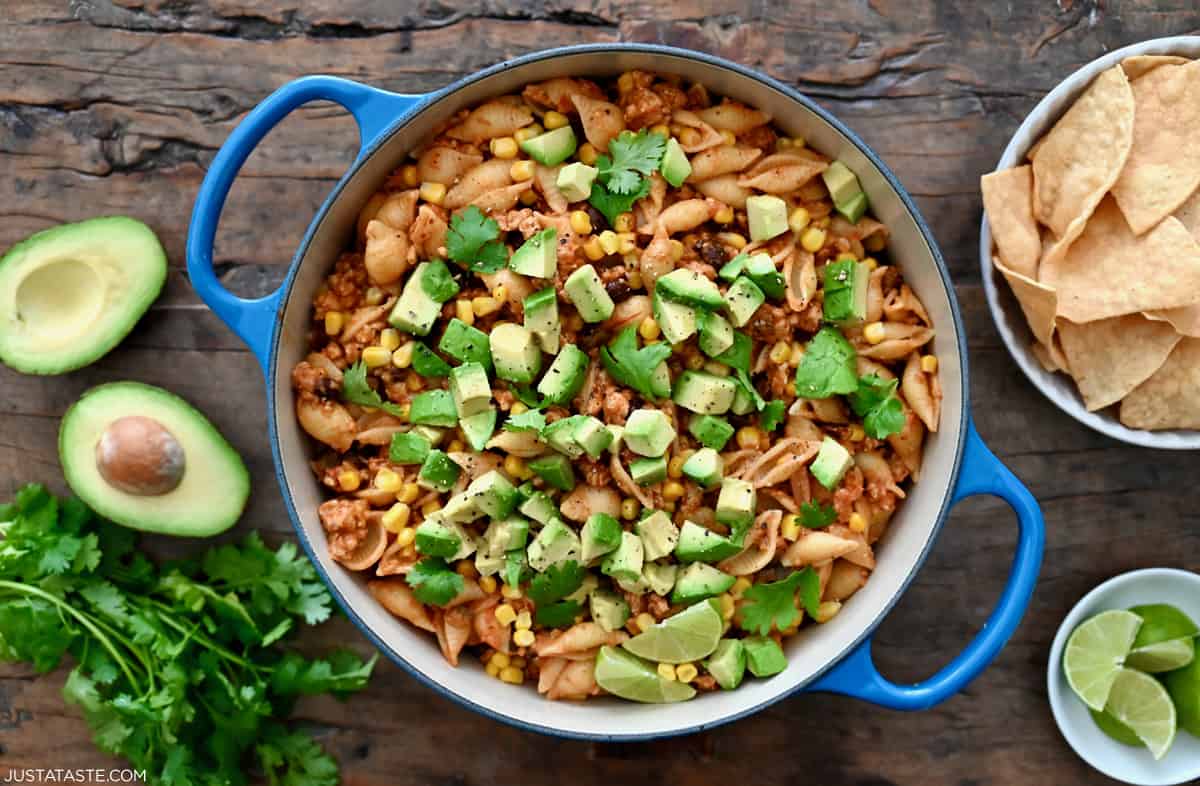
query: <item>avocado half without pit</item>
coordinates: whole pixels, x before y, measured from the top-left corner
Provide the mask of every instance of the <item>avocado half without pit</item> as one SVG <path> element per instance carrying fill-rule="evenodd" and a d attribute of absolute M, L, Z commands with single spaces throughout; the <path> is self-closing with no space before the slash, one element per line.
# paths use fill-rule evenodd
<path fill-rule="evenodd" d="M 228 529 L 239 519 L 248 498 L 250 486 L 248 471 L 237 452 L 202 414 L 178 396 L 156 387 L 134 382 L 118 382 L 95 387 L 86 394 L 64 414 L 59 435 L 59 452 L 65 478 L 76 495 L 100 515 L 122 525 L 141 530 L 179 536 L 210 536 Z"/>

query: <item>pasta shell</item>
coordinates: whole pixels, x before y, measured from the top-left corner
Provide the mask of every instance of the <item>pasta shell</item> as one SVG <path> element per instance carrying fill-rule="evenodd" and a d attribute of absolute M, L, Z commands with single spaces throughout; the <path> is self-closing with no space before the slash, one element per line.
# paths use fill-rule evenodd
<path fill-rule="evenodd" d="M 548 689 L 547 698 L 554 700 L 579 700 L 584 699 L 593 694 L 597 689 L 594 674 L 594 660 L 590 659 L 582 661 L 569 661 L 561 671 L 558 677 Z"/>
<path fill-rule="evenodd" d="M 818 282 L 815 267 L 815 260 L 812 254 L 803 250 L 799 250 L 788 257 L 783 266 L 783 273 L 786 284 L 786 298 L 789 308 L 795 311 L 803 311 L 817 291 Z"/>
<path fill-rule="evenodd" d="M 647 291 L 652 291 L 657 279 L 674 269 L 674 261 L 672 255 L 672 246 L 666 229 L 660 226 L 653 239 L 642 252 L 639 262 L 639 268 Z"/>
<path fill-rule="evenodd" d="M 376 218 L 367 223 L 365 235 L 364 263 L 368 276 L 373 283 L 381 285 L 391 284 L 399 280 L 410 265 L 410 242 L 404 230 L 393 227 Z"/>
<path fill-rule="evenodd" d="M 833 563 L 829 579 L 822 596 L 822 600 L 845 602 L 866 584 L 870 571 L 840 558 Z"/>
<path fill-rule="evenodd" d="M 860 545 L 854 541 L 847 540 L 820 530 L 802 530 L 799 537 L 785 552 L 781 560 L 783 565 L 793 567 L 812 565 L 841 557 L 856 550 Z"/>
<path fill-rule="evenodd" d="M 546 201 L 551 210 L 556 213 L 563 213 L 569 208 L 569 202 L 557 187 L 557 176 L 562 166 L 548 167 L 538 164 L 535 169 L 534 181 L 538 190 Z"/>
<path fill-rule="evenodd" d="M 418 213 L 409 232 L 409 237 L 416 249 L 420 258 L 425 259 L 433 259 L 445 256 L 445 237 L 448 230 L 448 225 L 439 208 L 423 203 L 418 209 Z"/>
<path fill-rule="evenodd" d="M 513 208 L 517 203 L 522 193 L 531 189 L 534 184 L 530 181 L 524 181 L 508 186 L 491 190 L 484 193 L 472 200 L 471 204 L 477 207 L 486 214 L 491 215 L 505 212 Z"/>
<path fill-rule="evenodd" d="M 904 370 L 900 387 L 901 394 L 904 399 L 921 420 L 929 431 L 936 433 L 940 419 L 941 391 L 936 374 L 928 374 L 922 370 L 919 353 L 913 352 L 909 357 Z"/>
<path fill-rule="evenodd" d="M 865 357 L 880 360 L 897 360 L 907 356 L 933 339 L 934 331 L 928 327 L 892 322 L 883 322 L 884 337 L 882 341 L 872 345 L 860 336 L 854 340 L 858 353 Z"/>
<path fill-rule="evenodd" d="M 771 121 L 771 116 L 765 112 L 751 108 L 740 103 L 731 101 L 725 101 L 720 104 L 701 110 L 696 113 L 699 118 L 719 131 L 726 130 L 738 135 Z"/>
<path fill-rule="evenodd" d="M 721 134 L 692 111 L 677 108 L 672 115 L 672 123 L 697 130 L 700 134 L 697 138 L 687 143 L 680 142 L 681 149 L 688 153 L 695 153 L 716 146 L 723 145 L 725 141 Z"/>
<path fill-rule="evenodd" d="M 374 193 L 360 211 L 356 223 L 356 236 L 361 246 L 366 244 L 366 229 L 370 221 L 376 217 L 387 196 L 387 195 L 381 192 Z"/>
<path fill-rule="evenodd" d="M 754 193 L 751 189 L 738 184 L 739 175 L 731 173 L 704 180 L 695 184 L 696 190 L 705 196 L 715 199 L 737 209 L 745 209 L 746 199 Z"/>
<path fill-rule="evenodd" d="M 914 479 L 919 479 L 923 445 L 926 429 L 924 423 L 910 406 L 904 406 L 905 424 L 901 431 L 889 436 L 887 440 L 902 462 L 908 469 Z"/>
<path fill-rule="evenodd" d="M 712 199 L 690 199 L 677 202 L 662 211 L 658 218 L 658 226 L 669 235 L 687 231 L 697 227 L 714 217 L 724 205 Z"/>
<path fill-rule="evenodd" d="M 782 510 L 772 510 L 759 514 L 755 522 L 755 529 L 763 528 L 761 535 L 743 549 L 740 553 L 721 562 L 717 567 L 727 574 L 737 576 L 751 575 L 765 568 L 775 557 L 780 525 L 782 520 Z"/>
<path fill-rule="evenodd" d="M 383 554 L 387 547 L 387 534 L 382 522 L 382 514 L 375 512 L 366 515 L 366 535 L 352 553 L 342 556 L 338 561 L 347 568 L 354 571 L 365 570 L 375 565 Z"/>
<path fill-rule="evenodd" d="M 401 544 L 399 540 L 394 540 L 387 548 L 376 566 L 376 575 L 381 577 L 407 574 L 419 560 L 419 555 Z"/>
<path fill-rule="evenodd" d="M 434 632 L 435 627 L 426 607 L 415 596 L 405 580 L 393 578 L 367 581 L 367 588 L 371 595 L 389 612 L 423 630 Z"/>
<path fill-rule="evenodd" d="M 547 452 L 547 448 L 536 432 L 530 431 L 517 432 L 503 429 L 487 442 L 485 447 L 490 450 L 498 450 L 505 453 L 525 458 L 535 457 Z"/>
<path fill-rule="evenodd" d="M 425 150 L 418 159 L 416 164 L 420 181 L 438 183 L 451 187 L 455 184 L 469 171 L 484 162 L 483 155 L 473 148 L 466 147 L 462 150 L 446 145 L 435 145 Z"/>
<path fill-rule="evenodd" d="M 872 271 L 868 279 L 867 302 L 865 321 L 874 322 L 882 320 L 883 316 L 884 296 L 882 282 L 884 277 L 888 272 L 888 267 L 880 267 Z"/>
<path fill-rule="evenodd" d="M 621 501 L 617 492 L 612 489 L 583 485 L 579 485 L 562 499 L 560 506 L 560 512 L 567 519 L 578 522 L 583 522 L 591 515 L 597 513 L 603 513 L 613 517 L 619 517 Z"/>
<path fill-rule="evenodd" d="M 829 167 L 825 162 L 781 154 L 774 154 L 763 159 L 737 181 L 739 185 L 773 194 L 787 194 L 799 189 Z"/>
<path fill-rule="evenodd" d="M 310 395 L 301 395 L 296 404 L 297 418 L 304 431 L 317 440 L 339 452 L 345 452 L 351 448 L 357 429 L 356 422 L 344 406 L 337 402 Z"/>
<path fill-rule="evenodd" d="M 488 101 L 471 111 L 461 124 L 453 127 L 446 132 L 450 138 L 475 144 L 487 140 L 499 137 L 510 136 L 521 128 L 530 124 L 533 120 L 532 112 L 518 100 L 501 98 Z"/>
<path fill-rule="evenodd" d="M 756 148 L 739 146 L 723 145 L 724 146 L 709 148 L 696 154 L 690 159 L 692 170 L 686 182 L 696 183 L 722 175 L 739 172 L 745 169 L 761 156 L 762 151 Z"/>
<path fill-rule="evenodd" d="M 491 159 L 473 168 L 464 175 L 461 181 L 449 189 L 444 198 L 442 204 L 446 209 L 453 211 L 472 203 L 486 192 L 511 185 L 513 181 L 510 174 L 511 162 L 501 159 Z"/>
<path fill-rule="evenodd" d="M 932 324 L 930 319 L 922 303 L 907 284 L 902 284 L 899 289 L 895 289 L 887 293 L 883 302 L 883 313 L 888 321 L 917 323 L 928 325 Z"/>
<path fill-rule="evenodd" d="M 459 655 L 469 639 L 472 631 L 472 617 L 469 610 L 462 608 L 452 608 L 438 614 L 435 622 L 438 641 L 443 654 L 447 661 L 453 666 L 458 666 Z"/>
<path fill-rule="evenodd" d="M 570 97 L 579 114 L 585 137 L 594 147 L 603 152 L 607 152 L 609 143 L 613 139 L 624 129 L 625 123 L 623 113 L 619 106 L 605 101 L 579 94 L 575 94 Z"/>

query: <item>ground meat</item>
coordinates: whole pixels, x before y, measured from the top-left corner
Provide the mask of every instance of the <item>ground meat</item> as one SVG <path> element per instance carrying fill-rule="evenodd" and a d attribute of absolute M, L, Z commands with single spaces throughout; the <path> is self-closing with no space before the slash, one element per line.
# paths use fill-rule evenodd
<path fill-rule="evenodd" d="M 656 594 L 648 594 L 646 597 L 646 611 L 659 620 L 666 618 L 670 610 L 670 603 L 663 596 Z"/>
<path fill-rule="evenodd" d="M 676 511 L 676 519 L 683 520 L 687 520 L 693 517 L 693 514 L 703 506 L 703 500 L 704 492 L 698 485 L 689 481 L 683 483 L 685 491 L 683 497 L 679 500 Z"/>
<path fill-rule="evenodd" d="M 335 560 L 350 559 L 367 535 L 367 524 L 366 517 L 369 509 L 366 501 L 357 499 L 343 499 L 339 498 L 326 501 L 320 505 L 318 511 L 322 526 L 327 535 L 330 554 Z"/>
<path fill-rule="evenodd" d="M 771 363 L 766 370 L 768 387 L 770 398 L 784 398 L 792 390 L 793 382 L 793 374 L 791 368 L 786 364 L 777 364 Z"/>
<path fill-rule="evenodd" d="M 621 97 L 619 104 L 623 112 L 626 125 L 630 129 L 635 130 L 661 123 L 666 122 L 670 114 L 669 107 L 657 93 L 647 88 L 635 88 Z"/>
<path fill-rule="evenodd" d="M 364 294 L 369 285 L 365 266 L 360 253 L 342 253 L 336 262 L 334 271 L 326 278 L 325 289 L 314 298 L 314 308 L 315 316 L 318 320 L 323 319 L 325 314 L 331 311 L 351 311 L 364 304 Z"/>
<path fill-rule="evenodd" d="M 511 391 L 506 388 L 497 388 L 494 392 L 494 397 L 500 410 L 504 412 L 509 412 L 516 401 L 516 397 Z"/>
<path fill-rule="evenodd" d="M 716 690 L 718 686 L 716 679 L 710 674 L 703 674 L 693 679 L 691 683 L 699 692 L 710 692 Z"/>
<path fill-rule="evenodd" d="M 631 394 L 626 390 L 615 386 L 605 394 L 602 407 L 605 422 L 614 425 L 624 425 L 631 407 Z"/>
<path fill-rule="evenodd" d="M 340 388 L 339 383 L 330 377 L 324 369 L 314 366 L 306 361 L 302 361 L 294 367 L 292 374 L 292 385 L 297 391 L 311 393 L 321 398 L 328 398 L 336 394 Z"/>
<path fill-rule="evenodd" d="M 857 467 L 851 467 L 844 477 L 842 484 L 834 494 L 833 505 L 837 513 L 839 522 L 848 522 L 851 515 L 854 511 L 853 506 L 855 501 L 863 495 L 863 474 Z"/>
<path fill-rule="evenodd" d="M 625 601 L 629 607 L 631 620 L 644 611 L 645 607 L 645 596 L 640 594 L 635 594 L 622 589 L 620 591 L 623 596 Z"/>
<path fill-rule="evenodd" d="M 815 333 L 820 329 L 823 318 L 823 307 L 820 301 L 813 299 L 807 304 L 803 310 L 792 314 L 790 320 L 793 325 L 803 331 L 810 333 Z"/>
<path fill-rule="evenodd" d="M 613 481 L 606 459 L 596 460 L 584 455 L 577 461 L 577 465 L 587 485 L 594 487 L 609 487 Z"/>
<path fill-rule="evenodd" d="M 770 125 L 763 125 L 749 130 L 738 136 L 737 140 L 740 145 L 755 148 L 766 151 L 768 154 L 774 150 L 777 136 L 776 133 Z"/>
<path fill-rule="evenodd" d="M 792 336 L 792 329 L 789 322 L 787 309 L 769 304 L 764 304 L 757 309 L 746 326 L 746 330 L 753 340 L 774 344 L 779 341 L 791 340 Z"/>

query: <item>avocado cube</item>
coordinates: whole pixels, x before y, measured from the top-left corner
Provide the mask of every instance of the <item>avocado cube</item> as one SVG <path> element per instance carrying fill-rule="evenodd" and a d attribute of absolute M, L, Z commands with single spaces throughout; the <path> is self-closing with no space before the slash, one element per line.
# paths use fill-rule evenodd
<path fill-rule="evenodd" d="M 559 515 L 559 509 L 545 492 L 537 491 L 520 504 L 519 509 L 522 514 L 544 525 L 548 523 Z"/>
<path fill-rule="evenodd" d="M 448 521 L 435 514 L 426 518 L 417 528 L 414 544 L 417 551 L 424 555 L 441 557 L 448 560 L 456 560 L 465 558 L 475 551 L 476 547 L 474 539 L 466 533 L 460 524 Z"/>
<path fill-rule="evenodd" d="M 430 442 L 431 446 L 435 446 L 441 442 L 445 435 L 447 429 L 429 425 L 421 424 L 417 424 L 412 426 L 412 433 L 422 437 Z M 453 403 L 451 399 L 450 405 L 453 407 Z"/>
<path fill-rule="evenodd" d="M 564 601 L 576 602 L 582 604 L 586 602 L 591 594 L 599 587 L 599 579 L 594 575 L 589 573 L 584 576 L 578 589 L 563 598 Z"/>
<path fill-rule="evenodd" d="M 856 175 L 841 160 L 834 160 L 822 173 L 822 178 L 835 206 L 845 205 L 852 201 L 862 190 Z"/>
<path fill-rule="evenodd" d="M 657 510 L 639 521 L 636 526 L 637 534 L 642 538 L 645 559 L 650 561 L 659 559 L 672 553 L 678 541 L 680 532 L 671 519 L 665 512 Z"/>
<path fill-rule="evenodd" d="M 615 305 L 592 264 L 586 264 L 574 271 L 565 281 L 563 287 L 565 292 L 584 321 L 589 323 L 602 322 L 612 316 Z"/>
<path fill-rule="evenodd" d="M 550 227 L 530 237 L 514 252 L 509 261 L 509 268 L 519 274 L 536 278 L 553 278 L 557 270 L 557 229 Z"/>
<path fill-rule="evenodd" d="M 542 572 L 554 565 L 579 559 L 581 547 L 579 536 L 560 519 L 553 519 L 539 533 L 527 548 L 527 556 L 529 564 L 535 571 Z"/>
<path fill-rule="evenodd" d="M 477 548 L 475 554 L 474 565 L 480 576 L 489 576 L 498 574 L 503 570 L 506 564 L 506 556 L 504 553 L 496 554 L 488 554 L 477 541 Z"/>
<path fill-rule="evenodd" d="M 579 446 L 593 459 L 598 459 L 611 444 L 614 438 L 612 433 L 607 430 L 603 422 L 594 417 L 584 416 L 582 420 L 576 423 L 572 435 L 575 443 Z"/>
<path fill-rule="evenodd" d="M 429 440 L 420 434 L 413 432 L 400 432 L 393 435 L 389 447 L 389 460 L 396 464 L 421 464 L 433 446 Z"/>
<path fill-rule="evenodd" d="M 681 569 L 678 573 L 670 600 L 672 604 L 691 604 L 724 593 L 732 587 L 736 580 L 734 576 L 727 574 L 712 566 L 701 562 L 695 562 Z"/>
<path fill-rule="evenodd" d="M 680 144 L 675 138 L 671 137 L 668 141 L 660 166 L 660 171 L 667 182 L 673 187 L 677 188 L 681 186 L 691 174 L 692 168 L 688 159 Z"/>
<path fill-rule="evenodd" d="M 747 664 L 746 652 L 741 639 L 723 639 L 718 642 L 717 648 L 704 663 L 706 669 L 724 690 L 732 690 L 737 688 L 743 680 Z"/>
<path fill-rule="evenodd" d="M 474 497 L 464 492 L 451 496 L 438 513 L 441 518 L 449 522 L 462 523 L 468 523 L 482 517 L 484 513 L 478 506 Z"/>
<path fill-rule="evenodd" d="M 778 270 L 774 261 L 770 255 L 765 252 L 758 252 L 748 259 L 745 266 L 745 275 L 753 281 L 769 299 L 782 299 L 786 293 L 786 285 L 782 275 Z"/>
<path fill-rule="evenodd" d="M 527 384 L 533 381 L 541 367 L 542 352 L 532 332 L 520 325 L 513 323 L 500 323 L 492 328 L 489 338 L 490 350 L 497 377 L 521 384 Z"/>
<path fill-rule="evenodd" d="M 598 173 L 597 169 L 580 162 L 574 162 L 564 166 L 559 170 L 556 180 L 556 187 L 569 202 L 578 202 L 587 200 L 591 196 L 592 185 Z"/>
<path fill-rule="evenodd" d="M 489 372 L 492 366 L 489 337 L 481 331 L 455 317 L 448 324 L 438 345 L 438 350 L 462 363 L 473 362 L 481 365 Z"/>
<path fill-rule="evenodd" d="M 690 433 L 705 447 L 719 451 L 723 450 L 728 441 L 735 433 L 734 427 L 724 418 L 701 414 L 691 416 L 688 428 Z"/>
<path fill-rule="evenodd" d="M 576 442 L 574 436 L 577 426 L 585 420 L 588 416 L 574 415 L 559 420 L 546 426 L 542 431 L 542 439 L 552 447 L 572 459 L 576 459 L 583 455 L 585 449 Z"/>
<path fill-rule="evenodd" d="M 735 341 L 735 331 L 728 321 L 717 313 L 705 313 L 700 321 L 699 334 L 699 345 L 702 351 L 711 357 L 717 357 L 731 348 Z"/>
<path fill-rule="evenodd" d="M 410 423 L 418 425 L 428 425 L 448 428 L 454 426 L 458 422 L 457 408 L 452 394 L 448 391 L 439 389 L 423 392 L 413 396 L 410 402 L 410 408 L 409 417 Z"/>
<path fill-rule="evenodd" d="M 611 632 L 623 629 L 630 616 L 630 608 L 626 601 L 614 592 L 605 590 L 598 590 L 591 593 L 589 600 L 589 606 L 592 619 L 606 631 Z"/>
<path fill-rule="evenodd" d="M 520 143 L 521 149 L 537 162 L 547 167 L 557 166 L 571 156 L 576 150 L 576 138 L 570 124 L 539 135 Z"/>
<path fill-rule="evenodd" d="M 787 658 L 779 644 L 773 639 L 763 636 L 752 636 L 742 640 L 748 670 L 756 677 L 768 677 L 779 673 L 787 668 Z"/>
<path fill-rule="evenodd" d="M 645 594 L 649 589 L 649 585 L 644 575 L 640 574 L 636 577 L 630 577 L 616 578 L 615 581 L 620 589 L 630 594 L 638 596 Z"/>
<path fill-rule="evenodd" d="M 730 527 L 736 531 L 748 527 L 753 521 L 756 511 L 756 492 L 752 484 L 743 480 L 732 478 L 724 478 L 722 482 L 715 512 L 717 521 Z"/>
<path fill-rule="evenodd" d="M 410 276 L 388 318 L 388 322 L 397 329 L 418 336 L 423 336 L 429 333 L 441 312 L 441 304 L 426 292 L 421 282 L 429 263 L 420 263 Z"/>
<path fill-rule="evenodd" d="M 690 455 L 682 467 L 682 471 L 685 476 L 693 480 L 707 490 L 715 486 L 721 482 L 724 467 L 722 458 L 716 450 L 709 448 L 703 448 Z"/>
<path fill-rule="evenodd" d="M 533 335 L 540 348 L 547 353 L 556 354 L 559 348 L 560 330 L 557 295 L 555 287 L 549 287 L 526 297 L 523 303 L 524 311 L 524 325 Z"/>
<path fill-rule="evenodd" d="M 741 551 L 741 544 L 733 541 L 689 520 L 685 522 L 680 530 L 674 553 L 679 562 L 716 562 L 735 555 Z"/>
<path fill-rule="evenodd" d="M 450 365 L 446 362 L 424 343 L 416 342 L 414 346 L 413 356 L 410 367 L 419 375 L 427 378 L 439 378 L 448 376 L 451 369 Z"/>
<path fill-rule="evenodd" d="M 530 526 L 529 521 L 519 516 L 511 516 L 503 519 L 497 519 L 493 518 L 483 536 L 484 544 L 483 550 L 492 555 L 502 555 L 516 549 L 525 549 Z"/>
<path fill-rule="evenodd" d="M 620 523 L 610 515 L 598 512 L 590 515 L 581 530 L 582 558 L 584 564 L 589 564 L 596 559 L 616 549 L 620 545 L 622 529 Z"/>
<path fill-rule="evenodd" d="M 621 533 L 621 541 L 617 549 L 608 555 L 604 560 L 601 566 L 601 572 L 619 581 L 623 580 L 635 582 L 640 580 L 644 559 L 644 551 L 641 539 L 634 533 L 626 531 Z"/>
<path fill-rule="evenodd" d="M 734 400 L 729 410 L 735 415 L 745 415 L 755 411 L 755 403 L 753 399 L 743 386 L 738 385 L 735 394 Z"/>
<path fill-rule="evenodd" d="M 575 486 L 575 478 L 570 461 L 566 456 L 559 454 L 550 454 L 530 460 L 527 465 L 530 470 L 543 479 L 546 484 L 554 488 L 565 491 L 571 491 Z"/>
<path fill-rule="evenodd" d="M 508 479 L 497 470 L 491 470 L 472 481 L 464 493 L 473 499 L 480 510 L 489 517 L 500 520 L 510 515 L 518 503 L 516 489 Z"/>
<path fill-rule="evenodd" d="M 484 366 L 476 362 L 466 362 L 452 370 L 449 379 L 449 389 L 454 401 L 459 418 L 466 418 L 486 410 L 492 397 L 492 389 Z"/>
<path fill-rule="evenodd" d="M 629 465 L 630 476 L 639 486 L 647 486 L 664 481 L 667 476 L 668 463 L 665 455 L 654 458 L 640 458 L 632 460 Z"/>
<path fill-rule="evenodd" d="M 841 481 L 845 473 L 853 463 L 853 459 L 850 453 L 841 445 L 830 437 L 825 437 L 816 457 L 810 467 L 810 471 L 813 475 L 826 489 L 833 490 Z"/>
<path fill-rule="evenodd" d="M 652 299 L 652 307 L 654 318 L 667 342 L 673 344 L 681 343 L 696 333 L 698 320 L 696 310 L 685 304 L 672 302 L 656 294 Z"/>
<path fill-rule="evenodd" d="M 757 195 L 746 198 L 746 210 L 751 242 L 758 242 L 765 241 L 784 233 L 788 230 L 787 204 L 780 197 L 772 195 Z"/>
<path fill-rule="evenodd" d="M 688 268 L 678 268 L 655 280 L 655 293 L 669 300 L 696 307 L 711 309 L 719 309 L 723 304 L 720 292 L 716 284 L 701 274 Z"/>
<path fill-rule="evenodd" d="M 606 424 L 606 429 L 612 434 L 613 439 L 609 447 L 610 455 L 618 455 L 623 445 L 624 437 L 624 426 L 613 424 Z"/>
<path fill-rule="evenodd" d="M 869 206 L 869 202 L 865 192 L 861 191 L 850 200 L 846 202 L 835 206 L 836 210 L 847 219 L 850 223 L 855 224 L 862 218 Z"/>
<path fill-rule="evenodd" d="M 498 416 L 496 408 L 489 406 L 483 411 L 461 419 L 459 425 L 471 448 L 476 452 L 483 451 L 495 431 Z"/>
<path fill-rule="evenodd" d="M 825 268 L 824 277 L 824 288 L 823 313 L 825 319 L 839 325 L 857 325 L 865 320 L 866 315 L 870 273 L 870 267 L 853 259 L 843 259 L 828 263 Z"/>
<path fill-rule="evenodd" d="M 737 386 L 732 378 L 719 376 L 705 372 L 688 370 L 682 373 L 676 381 L 672 397 L 675 403 L 692 412 L 700 414 L 718 415 L 729 411 L 736 393 Z"/>
<path fill-rule="evenodd" d="M 551 404 L 562 404 L 568 401 L 578 393 L 584 383 L 590 359 L 586 353 L 573 344 L 567 344 L 562 347 L 538 384 L 536 390 Z"/>
<path fill-rule="evenodd" d="M 643 567 L 642 578 L 652 593 L 668 598 L 674 586 L 678 572 L 678 566 L 674 564 L 659 564 L 647 562 Z"/>
<path fill-rule="evenodd" d="M 627 419 L 623 436 L 625 444 L 630 450 L 642 456 L 651 457 L 661 457 L 676 437 L 676 431 L 663 411 L 643 408 L 634 411 Z"/>
<path fill-rule="evenodd" d="M 450 491 L 462 470 L 447 454 L 439 450 L 431 450 L 422 464 L 418 474 L 418 484 L 424 487 L 441 492 Z"/>
<path fill-rule="evenodd" d="M 745 252 L 741 252 L 728 262 L 724 264 L 718 272 L 718 277 L 730 283 L 732 283 L 738 276 L 742 274 L 748 261 L 749 257 Z"/>
<path fill-rule="evenodd" d="M 749 278 L 741 275 L 729 288 L 725 295 L 724 304 L 734 326 L 741 327 L 751 320 L 754 314 L 765 301 L 765 296 L 761 289 Z"/>

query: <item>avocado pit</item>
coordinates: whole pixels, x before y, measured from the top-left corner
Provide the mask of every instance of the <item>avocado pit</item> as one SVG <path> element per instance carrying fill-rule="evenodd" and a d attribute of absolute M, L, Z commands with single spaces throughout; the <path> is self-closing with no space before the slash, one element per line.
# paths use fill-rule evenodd
<path fill-rule="evenodd" d="M 160 496 L 174 490 L 182 480 L 186 464 L 184 450 L 176 437 L 157 420 L 144 416 L 126 416 L 113 421 L 104 431 L 96 445 L 95 454 L 97 469 L 106 482 L 115 489 L 136 496 Z"/>

